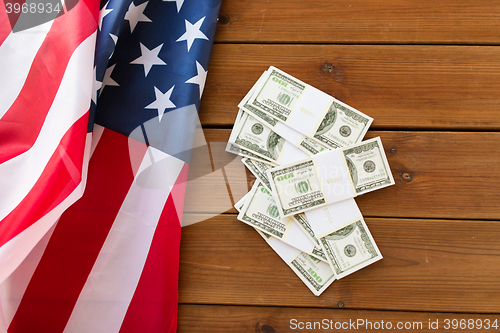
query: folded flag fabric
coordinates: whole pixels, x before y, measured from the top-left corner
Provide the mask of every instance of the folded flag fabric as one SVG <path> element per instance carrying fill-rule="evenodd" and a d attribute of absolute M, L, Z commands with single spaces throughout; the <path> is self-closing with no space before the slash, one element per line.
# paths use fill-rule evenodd
<path fill-rule="evenodd" d="M 190 0 L 108 1 L 80 0 L 51 21 L 17 32 L 14 25 L 24 20 L 23 13 L 12 19 L 5 10 L 0 15 L 0 67 L 0 206 L 0 332 L 176 332 L 179 250 L 183 200 L 189 160 L 220 6 L 220 0 Z"/>

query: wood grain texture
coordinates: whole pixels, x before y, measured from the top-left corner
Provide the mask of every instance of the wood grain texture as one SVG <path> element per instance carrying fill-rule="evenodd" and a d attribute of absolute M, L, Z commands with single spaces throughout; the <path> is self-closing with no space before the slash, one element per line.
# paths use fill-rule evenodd
<path fill-rule="evenodd" d="M 500 40 L 500 25 L 498 19 L 500 12 L 497 1 L 489 0 L 467 1 L 455 1 L 447 0 L 438 2 L 430 0 L 389 1 L 385 0 L 374 1 L 366 0 L 349 1 L 345 0 L 334 1 L 324 0 L 307 1 L 295 0 L 224 0 L 222 4 L 219 24 L 217 28 L 216 42 L 245 42 L 344 43 L 432 43 L 447 44 L 451 43 L 462 44 L 498 44 Z"/>
<path fill-rule="evenodd" d="M 500 287 L 500 250 L 498 221 L 473 221 L 369 218 L 366 222 L 383 255 L 384 259 L 333 283 L 320 297 L 316 297 L 252 228 L 236 220 L 236 215 L 221 215 L 208 220 L 183 228 L 182 236 L 180 266 L 179 303 L 200 304 L 275 306 L 290 307 L 337 308 L 342 301 L 344 308 L 413 311 L 494 313 L 500 308 L 500 297 L 497 291 Z"/>
<path fill-rule="evenodd" d="M 471 325 L 474 329 L 469 331 L 479 332 L 480 323 L 485 324 L 488 318 L 492 324 L 497 317 L 493 315 L 464 314 L 456 313 L 407 312 L 387 311 L 379 311 L 336 309 L 303 308 L 283 307 L 268 307 L 196 305 L 180 304 L 179 309 L 179 333 L 187 332 L 208 333 L 222 332 L 227 333 L 235 332 L 240 333 L 264 333 L 287 332 L 316 332 L 323 331 L 327 332 L 378 331 L 385 331 L 379 327 L 396 329 L 400 327 L 405 327 L 404 332 L 436 332 L 429 328 L 431 322 L 433 327 L 439 327 L 442 332 L 447 325 L 452 325 L 452 320 L 457 320 L 457 326 L 462 321 L 466 326 Z M 495 330 L 490 326 L 489 331 Z M 471 318 L 475 322 L 468 322 Z M 305 329 L 310 326 L 314 329 Z M 341 329 L 335 329 L 336 325 Z M 446 319 L 450 320 L 449 324 Z"/>
<path fill-rule="evenodd" d="M 444 218 L 452 219 L 497 219 L 500 215 L 500 200 L 498 196 L 500 185 L 500 168 L 498 148 L 500 133 L 466 132 L 441 132 L 369 131 L 366 138 L 380 136 L 396 183 L 396 185 L 357 197 L 356 200 L 364 216 L 379 217 Z M 226 211 L 235 213 L 232 204 L 238 200 L 250 189 L 255 178 L 245 169 L 237 156 L 224 151 L 225 143 L 229 139 L 230 130 L 218 129 L 205 129 L 205 136 L 211 147 L 212 161 L 216 161 L 214 170 L 205 154 L 201 157 L 193 156 L 190 174 L 197 181 L 187 184 L 185 212 L 218 214 Z M 233 197 L 229 194 L 227 183 L 231 186 Z M 225 179 L 222 170 L 226 173 Z"/>
<path fill-rule="evenodd" d="M 374 118 L 372 129 L 421 129 L 500 130 L 500 100 L 497 95 L 500 90 L 500 47 L 438 46 L 343 45 L 214 45 L 199 118 L 204 126 L 233 126 L 238 104 L 263 72 L 272 65 L 329 94 Z"/>
<path fill-rule="evenodd" d="M 422 321 L 424 326 L 418 332 L 428 332 L 428 320 L 439 320 L 439 329 L 444 330 L 444 319 L 497 319 L 499 311 L 500 239 L 500 154 L 497 149 L 500 138 L 500 19 L 500 4 L 493 0 L 464 1 L 310 0 L 223 0 L 199 115 L 208 144 L 193 150 L 184 206 L 184 222 L 191 225 L 183 228 L 180 261 L 178 332 L 311 332 L 319 330 L 290 330 L 290 318 L 306 321 L 362 319 L 376 321 Z M 366 138 L 381 137 L 396 182 L 394 186 L 360 196 L 356 200 L 385 259 L 333 283 L 320 297 L 315 297 L 281 259 L 252 228 L 237 220 L 233 206 L 250 188 L 255 179 L 244 167 L 237 156 L 224 151 L 237 111 L 237 105 L 258 78 L 271 64 L 373 117 L 374 122 Z"/>

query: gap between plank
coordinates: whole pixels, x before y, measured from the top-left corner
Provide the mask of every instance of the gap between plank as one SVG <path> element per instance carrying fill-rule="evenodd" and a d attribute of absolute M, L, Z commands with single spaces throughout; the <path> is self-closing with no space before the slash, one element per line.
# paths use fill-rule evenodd
<path fill-rule="evenodd" d="M 220 304 L 198 303 L 178 303 L 178 305 L 203 306 L 209 306 L 232 307 L 241 307 L 270 308 L 293 309 L 315 309 L 334 310 L 343 311 L 347 310 L 358 311 L 383 312 L 404 313 L 418 313 L 441 314 L 458 314 L 462 315 L 466 314 L 477 315 L 491 315 L 500 314 L 500 312 L 468 312 L 446 311 L 429 311 L 407 310 L 396 310 L 382 309 L 360 308 L 356 308 L 346 307 L 342 308 L 334 307 L 315 307 L 293 306 L 262 305 L 258 305 L 232 304 Z"/>

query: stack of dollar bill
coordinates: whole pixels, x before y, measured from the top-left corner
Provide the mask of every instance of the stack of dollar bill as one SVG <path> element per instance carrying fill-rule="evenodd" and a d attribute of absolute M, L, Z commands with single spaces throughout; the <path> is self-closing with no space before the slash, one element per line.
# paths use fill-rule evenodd
<path fill-rule="evenodd" d="M 339 279 L 381 259 L 381 254 L 353 197 L 395 184 L 379 137 L 362 141 L 373 119 L 365 114 L 274 67 L 270 67 L 259 79 L 239 104 L 239 111 L 226 150 L 244 157 L 241 162 L 257 177 L 252 189 L 235 206 L 239 212 L 238 219 L 254 228 L 289 266 L 314 294 L 319 296 L 335 279 Z"/>

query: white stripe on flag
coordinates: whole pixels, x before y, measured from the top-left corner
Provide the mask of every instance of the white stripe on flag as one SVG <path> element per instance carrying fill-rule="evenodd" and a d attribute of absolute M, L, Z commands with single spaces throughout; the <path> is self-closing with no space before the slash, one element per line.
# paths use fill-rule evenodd
<path fill-rule="evenodd" d="M 102 135 L 104 131 L 104 127 L 97 124 L 94 124 L 93 129 L 93 133 L 92 142 L 91 146 L 90 157 L 91 158 L 94 152 L 96 147 L 99 142 Z"/>
<path fill-rule="evenodd" d="M 50 230 L 46 233 L 25 259 L 19 266 L 5 281 L 0 284 L 0 314 L 5 320 L 5 329 L 8 328 L 17 310 L 28 285 L 40 261 L 51 236 L 55 228 L 55 223 Z"/>
<path fill-rule="evenodd" d="M 84 159 L 84 163 L 82 169 L 82 180 L 72 193 L 67 197 L 56 207 L 46 215 L 3 245 L 0 249 L 0 267 L 3 267 L 0 271 L 0 283 L 2 283 L 19 265 L 29 253 L 31 250 L 55 223 L 66 209 L 82 196 L 85 188 L 87 176 L 87 172 L 92 134 L 88 132 L 87 136 Z"/>
<path fill-rule="evenodd" d="M 87 280 L 81 292 L 65 329 L 64 333 L 111 333 L 119 331 L 140 278 L 162 210 L 185 162 L 163 153 L 153 148 L 148 148 L 139 170 L 124 201 Z M 165 179 L 167 186 L 161 189 L 153 189 L 144 187 L 149 181 L 157 183 L 157 179 Z M 164 163 L 158 163 L 161 159 Z"/>
<path fill-rule="evenodd" d="M 9 160 L 0 165 L 0 204 L 0 220 L 5 218 L 26 196 L 38 179 L 44 168 L 66 132 L 73 124 L 77 120 L 89 110 L 92 82 L 93 51 L 95 47 L 96 32 L 78 46 L 70 59 L 59 89 L 38 137 L 31 149 L 25 153 Z"/>
<path fill-rule="evenodd" d="M 0 80 L 0 119 L 4 115 L 20 93 L 35 57 L 47 34 L 51 27 L 53 20 L 46 23 L 21 32 L 11 33 L 2 44 L 0 48 L 0 73 L 2 73 L 2 80 Z M 34 15 L 28 13 L 23 15 Z"/>

